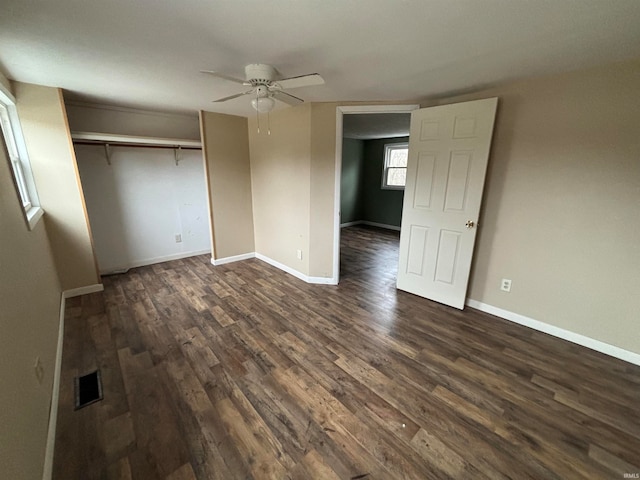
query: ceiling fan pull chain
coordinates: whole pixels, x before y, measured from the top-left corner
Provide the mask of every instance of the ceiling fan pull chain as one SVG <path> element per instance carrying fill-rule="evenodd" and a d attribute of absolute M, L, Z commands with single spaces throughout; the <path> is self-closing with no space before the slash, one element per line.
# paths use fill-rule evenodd
<path fill-rule="evenodd" d="M 270 129 L 270 113 L 268 110 L 267 115 L 267 121 L 268 135 L 270 135 L 271 134 Z"/>
<path fill-rule="evenodd" d="M 259 135 L 260 133 L 260 125 L 259 116 L 259 112 L 256 108 L 257 131 Z M 256 89 L 256 103 L 259 99 L 258 92 Z"/>

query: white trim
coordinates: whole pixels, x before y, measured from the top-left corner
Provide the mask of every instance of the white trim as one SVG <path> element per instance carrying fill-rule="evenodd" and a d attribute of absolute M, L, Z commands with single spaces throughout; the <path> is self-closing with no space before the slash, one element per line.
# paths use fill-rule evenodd
<path fill-rule="evenodd" d="M 342 228 L 359 225 L 365 225 L 390 230 L 399 231 L 402 229 L 398 226 L 386 224 L 361 220 L 357 221 L 349 222 L 340 224 L 340 228 Z"/>
<path fill-rule="evenodd" d="M 217 266 L 235 262 L 255 258 L 256 256 L 255 252 L 250 253 L 243 254 L 217 259 L 211 258 L 211 265 Z"/>
<path fill-rule="evenodd" d="M 12 169 L 14 178 L 17 185 L 25 216 L 29 229 L 32 230 L 38 222 L 42 215 L 38 210 L 40 203 L 27 149 L 22 129 L 21 122 L 17 110 L 15 98 L 10 91 L 7 91 L 2 84 L 3 89 L 0 89 L 0 102 L 6 111 L 8 123 L 8 127 L 11 131 L 6 134 L 11 136 L 16 150 L 15 152 L 7 145 L 12 162 Z M 12 141 L 7 138 L 7 142 Z M 28 201 L 25 205 L 24 200 Z M 17 154 L 17 158 L 13 157 Z"/>
<path fill-rule="evenodd" d="M 269 264 L 306 282 L 307 282 L 308 276 L 288 266 L 257 252 L 255 255 L 256 258 L 265 262 Z"/>
<path fill-rule="evenodd" d="M 311 277 L 304 274 L 286 265 L 279 262 L 257 252 L 255 255 L 256 258 L 265 262 L 308 283 L 313 284 L 326 284 L 333 285 L 337 284 L 332 277 Z"/>
<path fill-rule="evenodd" d="M 37 206 L 32 206 L 26 213 L 29 225 L 29 230 L 33 230 L 44 213 L 44 211 L 41 207 Z"/>
<path fill-rule="evenodd" d="M 116 134 L 111 134 L 92 132 L 71 132 L 71 136 L 73 140 L 81 140 L 101 142 L 113 144 L 129 144 L 150 145 L 154 146 L 158 145 L 162 146 L 189 147 L 201 148 L 202 144 L 200 140 L 150 137 L 135 136 Z"/>
<path fill-rule="evenodd" d="M 12 92 L 1 82 L 0 83 L 0 102 L 7 104 L 7 103 L 15 105 L 16 103 L 16 99 Z M 0 75 L 2 75 L 1 72 Z"/>
<path fill-rule="evenodd" d="M 329 285 L 337 285 L 337 284 L 332 277 L 306 277 L 306 282 L 310 284 Z"/>
<path fill-rule="evenodd" d="M 340 224 L 340 228 L 344 228 L 352 226 L 355 226 L 363 224 L 363 221 L 361 220 L 357 220 L 359 221 L 355 221 L 343 223 Z"/>
<path fill-rule="evenodd" d="M 392 225 L 373 222 L 367 221 L 362 221 L 362 224 L 379 228 L 387 229 L 389 230 L 400 231 L 402 227 Z"/>
<path fill-rule="evenodd" d="M 94 285 L 89 285 L 63 291 L 63 296 L 65 299 L 83 295 L 93 293 L 99 292 L 104 290 L 103 284 L 92 284 Z"/>
<path fill-rule="evenodd" d="M 336 107 L 343 113 L 352 114 L 384 113 L 409 113 L 420 108 L 420 104 L 398 104 L 394 105 L 350 105 L 340 106 Z"/>
<path fill-rule="evenodd" d="M 640 354 L 636 353 L 593 339 L 589 337 L 542 322 L 523 315 L 512 312 L 468 298 L 465 302 L 468 306 L 513 322 L 553 336 L 588 348 L 636 365 L 640 365 Z"/>
<path fill-rule="evenodd" d="M 161 263 L 168 261 L 177 260 L 194 256 L 206 254 L 210 254 L 212 250 L 208 249 L 203 250 L 184 252 L 158 257 L 154 257 L 132 262 L 126 265 L 112 267 L 107 270 L 100 270 L 100 275 L 105 275 L 117 273 L 123 273 L 129 269 Z"/>
<path fill-rule="evenodd" d="M 343 127 L 343 114 L 393 113 L 406 113 L 420 108 L 419 104 L 411 104 L 409 105 L 370 105 L 348 106 L 340 106 L 336 107 L 336 150 L 334 181 L 334 222 L 333 245 L 333 274 L 331 284 L 338 284 L 339 280 L 340 252 L 340 198 L 342 159 Z"/>
<path fill-rule="evenodd" d="M 388 172 L 389 168 L 403 168 L 407 171 L 407 167 L 389 167 L 388 164 L 390 155 L 390 151 L 397 149 L 407 149 L 408 151 L 409 143 L 407 142 L 393 142 L 389 143 L 384 143 L 384 154 L 383 171 L 381 181 L 381 190 L 400 190 L 404 191 L 405 185 L 387 185 L 388 176 Z"/>
<path fill-rule="evenodd" d="M 66 304 L 65 296 L 61 294 L 60 309 L 59 328 L 57 344 L 51 400 L 49 418 L 47 438 L 45 453 L 43 473 L 43 480 L 50 480 L 52 477 L 55 443 L 57 424 L 57 415 L 59 402 L 60 384 L 61 373 L 64 330 L 65 310 Z"/>

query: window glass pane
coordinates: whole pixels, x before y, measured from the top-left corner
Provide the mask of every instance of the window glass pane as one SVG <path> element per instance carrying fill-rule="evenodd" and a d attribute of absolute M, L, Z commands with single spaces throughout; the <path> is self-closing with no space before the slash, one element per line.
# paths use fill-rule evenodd
<path fill-rule="evenodd" d="M 30 203 L 27 191 L 27 189 L 21 164 L 20 164 L 19 160 L 13 160 L 12 163 L 13 165 L 15 178 L 23 205 L 26 208 L 30 207 Z"/>
<path fill-rule="evenodd" d="M 405 186 L 406 180 L 406 168 L 389 168 L 387 171 L 387 185 L 392 186 Z"/>
<path fill-rule="evenodd" d="M 388 167 L 407 167 L 408 148 L 395 148 L 389 150 L 389 156 Z"/>
<path fill-rule="evenodd" d="M 25 211 L 32 207 L 23 169 L 22 161 L 19 155 L 8 110 L 6 105 L 0 103 L 0 123 L 2 134 L 5 141 L 13 169 L 14 177 L 21 200 L 24 207 Z"/>

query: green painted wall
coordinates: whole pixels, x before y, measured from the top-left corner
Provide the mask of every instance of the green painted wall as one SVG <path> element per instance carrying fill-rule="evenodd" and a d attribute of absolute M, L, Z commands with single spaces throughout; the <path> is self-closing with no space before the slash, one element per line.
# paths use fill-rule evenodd
<path fill-rule="evenodd" d="M 361 220 L 400 227 L 401 222 L 404 190 L 387 190 L 381 188 L 384 163 L 384 144 L 391 143 L 409 142 L 409 136 L 396 138 L 371 140 L 364 141 L 364 166 L 362 174 L 362 200 L 363 212 Z"/>
<path fill-rule="evenodd" d="M 341 223 L 347 223 L 355 221 L 363 220 L 363 207 L 362 182 L 364 163 L 364 141 L 355 139 L 343 138 L 342 166 L 341 187 Z"/>

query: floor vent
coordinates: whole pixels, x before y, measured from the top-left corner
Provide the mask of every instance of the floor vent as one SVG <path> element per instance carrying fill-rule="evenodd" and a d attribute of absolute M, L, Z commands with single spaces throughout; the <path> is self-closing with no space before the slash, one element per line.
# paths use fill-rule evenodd
<path fill-rule="evenodd" d="M 97 370 L 86 375 L 78 377 L 75 377 L 75 411 L 103 399 L 102 385 L 100 371 Z"/>

